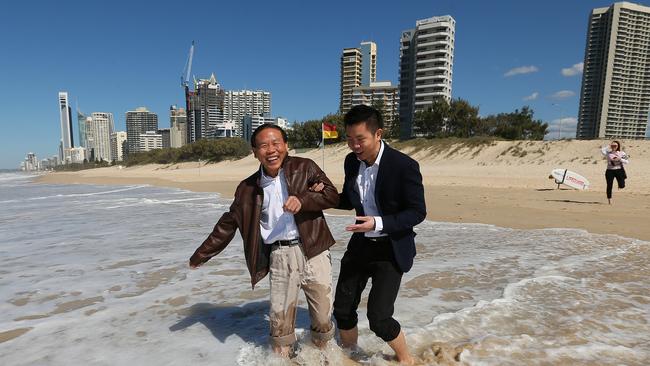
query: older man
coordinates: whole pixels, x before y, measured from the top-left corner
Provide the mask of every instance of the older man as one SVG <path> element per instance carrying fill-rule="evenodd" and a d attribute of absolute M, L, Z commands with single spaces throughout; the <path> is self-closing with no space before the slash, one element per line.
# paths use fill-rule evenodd
<path fill-rule="evenodd" d="M 240 183 L 229 211 L 223 214 L 208 237 L 196 250 L 190 259 L 190 267 L 196 268 L 221 252 L 230 242 L 238 228 L 242 236 L 246 261 L 253 287 L 270 272 L 270 339 L 274 352 L 288 357 L 290 346 L 297 340 L 294 331 L 299 288 L 303 290 L 306 296 L 311 320 L 311 336 L 314 343 L 321 347 L 334 336 L 334 328 L 331 320 L 332 308 L 332 275 L 329 248 L 335 243 L 321 210 L 337 206 L 339 198 L 336 188 L 312 160 L 288 156 L 287 134 L 279 127 L 272 124 L 264 124 L 255 130 L 251 139 L 253 153 L 260 162 L 260 169 Z M 309 186 L 321 181 L 325 187 L 319 192 L 310 191 Z"/>

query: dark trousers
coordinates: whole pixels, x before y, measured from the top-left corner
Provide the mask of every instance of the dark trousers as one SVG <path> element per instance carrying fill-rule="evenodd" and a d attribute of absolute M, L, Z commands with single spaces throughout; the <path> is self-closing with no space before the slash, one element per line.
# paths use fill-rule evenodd
<path fill-rule="evenodd" d="M 613 182 L 615 178 L 619 189 L 625 188 L 625 180 L 626 178 L 624 169 L 607 169 L 605 174 L 607 186 L 607 190 L 606 191 L 608 200 L 612 198 L 612 194 Z"/>
<path fill-rule="evenodd" d="M 350 244 L 341 261 L 341 268 L 336 289 L 333 312 L 339 329 L 346 330 L 354 329 L 358 321 L 357 310 L 362 293 L 366 286 L 368 279 L 372 279 L 372 286 L 370 290 L 367 308 L 367 312 L 370 328 L 377 336 L 387 342 L 394 340 L 399 334 L 401 329 L 400 325 L 392 316 L 394 312 L 394 304 L 399 290 L 402 274 L 395 261 L 392 246 L 389 239 L 378 242 L 373 242 L 361 236 Z"/>

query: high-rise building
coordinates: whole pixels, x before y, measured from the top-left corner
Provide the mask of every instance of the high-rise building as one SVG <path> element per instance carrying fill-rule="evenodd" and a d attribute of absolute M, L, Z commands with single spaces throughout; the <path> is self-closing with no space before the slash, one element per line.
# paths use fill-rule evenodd
<path fill-rule="evenodd" d="M 362 59 L 362 65 L 361 86 L 370 86 L 370 84 L 376 81 L 376 69 L 377 47 L 374 42 L 361 42 L 359 49 L 361 51 Z"/>
<path fill-rule="evenodd" d="M 189 93 L 189 110 L 187 114 L 187 142 L 192 142 L 202 138 L 217 138 L 237 136 L 241 137 L 243 133 L 243 117 L 247 115 L 271 115 L 271 93 L 263 90 L 251 90 L 229 91 L 223 90 L 213 73 L 209 79 L 201 79 L 195 82 L 194 91 Z"/>
<path fill-rule="evenodd" d="M 73 134 L 71 110 L 69 105 L 68 94 L 67 92 L 59 92 L 58 95 L 60 118 L 61 139 L 59 149 L 59 158 L 64 164 L 70 162 L 69 153 L 66 158 L 66 151 L 73 147 L 74 147 Z"/>
<path fill-rule="evenodd" d="M 646 137 L 650 104 L 650 7 L 643 6 L 627 2 L 618 2 L 609 7 L 593 9 L 590 15 L 587 35 L 576 137 L 580 139 L 601 138 L 617 138 L 634 139 Z"/>
<path fill-rule="evenodd" d="M 26 156 L 24 162 L 21 163 L 21 170 L 26 171 L 35 171 L 40 170 L 40 163 L 37 157 L 33 152 L 29 152 Z"/>
<path fill-rule="evenodd" d="M 368 86 L 361 86 L 353 88 L 352 93 L 352 104 L 353 106 L 362 104 L 379 108 L 381 110 L 384 121 L 384 129 L 386 130 L 390 129 L 395 121 L 398 117 L 398 111 L 399 101 L 398 90 L 396 86 L 392 86 L 390 82 L 373 82 Z"/>
<path fill-rule="evenodd" d="M 70 150 L 71 162 L 80 164 L 84 162 L 85 158 L 86 160 L 87 158 L 86 154 L 87 152 L 86 148 L 82 147 L 77 147 L 75 148 L 71 148 Z"/>
<path fill-rule="evenodd" d="M 401 36 L 400 55 L 399 93 L 400 97 L 399 111 L 400 119 L 400 134 L 402 138 L 409 138 L 418 132 L 413 130 L 413 118 L 415 113 L 426 109 L 431 106 L 435 98 L 444 98 L 447 102 L 451 102 L 452 90 L 452 81 L 455 40 L 455 20 L 449 15 L 418 20 L 415 28 L 403 31 Z"/>
<path fill-rule="evenodd" d="M 187 143 L 187 119 L 186 110 L 183 108 L 179 108 L 174 105 L 170 106 L 170 147 L 177 148 L 181 147 Z"/>
<path fill-rule="evenodd" d="M 340 98 L 339 111 L 343 113 L 347 112 L 352 106 L 352 89 L 361 85 L 362 81 L 362 51 L 358 48 L 344 48 L 341 58 L 340 77 Z"/>
<path fill-rule="evenodd" d="M 163 149 L 172 147 L 171 146 L 171 129 L 169 128 L 162 128 L 157 131 L 157 133 L 161 135 L 162 139 L 162 147 Z"/>
<path fill-rule="evenodd" d="M 239 91 L 226 91 L 224 103 L 224 121 L 228 121 L 233 122 L 235 127 L 232 136 L 243 137 L 243 120 L 244 116 L 270 116 L 271 112 L 271 92 L 260 90 L 241 90 Z M 215 131 L 215 137 L 230 137 L 227 129 Z"/>
<path fill-rule="evenodd" d="M 100 112 L 93 112 L 86 123 L 86 129 L 88 156 L 89 154 L 88 160 L 93 160 L 98 161 L 103 160 L 109 162 L 113 160 L 111 152 L 111 136 L 114 130 L 114 123 L 112 113 Z"/>
<path fill-rule="evenodd" d="M 341 113 L 347 112 L 354 104 L 352 100 L 353 89 L 357 87 L 368 87 L 376 81 L 377 47 L 374 42 L 362 42 L 358 48 L 344 48 L 341 58 L 340 101 L 339 109 Z"/>
<path fill-rule="evenodd" d="M 217 81 L 213 73 L 209 79 L 201 79 L 195 82 L 194 92 L 190 92 L 187 115 L 188 126 L 187 133 L 187 142 L 190 143 L 198 140 L 202 138 L 209 138 L 213 137 L 220 124 L 224 122 L 223 115 L 224 98 L 225 92 Z"/>
<path fill-rule="evenodd" d="M 140 134 L 139 139 L 139 152 L 144 152 L 156 149 L 162 149 L 163 145 L 162 138 L 162 134 L 158 133 L 155 131 L 147 131 L 144 133 Z"/>
<path fill-rule="evenodd" d="M 113 161 L 124 161 L 125 151 L 127 148 L 127 131 L 116 131 L 111 134 L 111 153 Z"/>
<path fill-rule="evenodd" d="M 88 117 L 84 114 L 78 109 L 77 110 L 77 120 L 78 124 L 79 138 L 78 145 L 85 148 L 86 146 L 86 121 Z"/>
<path fill-rule="evenodd" d="M 127 151 L 127 154 L 135 153 L 140 151 L 140 135 L 146 133 L 147 131 L 151 131 L 155 133 L 158 129 L 158 118 L 156 114 L 148 111 L 146 107 L 140 107 L 135 110 L 126 112 Z"/>
<path fill-rule="evenodd" d="M 268 123 L 274 124 L 284 129 L 286 129 L 288 125 L 287 120 L 281 117 L 274 118 L 266 116 L 258 116 L 248 115 L 243 117 L 243 134 L 242 138 L 246 141 L 249 142 L 252 136 L 252 132 L 256 129 L 263 124 Z"/>

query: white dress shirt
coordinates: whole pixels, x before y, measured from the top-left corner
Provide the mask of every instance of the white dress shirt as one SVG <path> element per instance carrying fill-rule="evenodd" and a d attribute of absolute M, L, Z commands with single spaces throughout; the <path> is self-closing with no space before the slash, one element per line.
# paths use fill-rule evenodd
<path fill-rule="evenodd" d="M 263 168 L 261 168 L 261 174 L 260 183 L 263 190 L 263 202 L 260 223 L 261 235 L 265 244 L 271 244 L 278 240 L 289 240 L 298 238 L 299 235 L 293 214 L 284 211 L 283 206 L 288 198 L 288 190 L 286 180 L 283 173 L 283 169 L 280 169 L 276 177 L 270 177 L 265 174 Z"/>
<path fill-rule="evenodd" d="M 375 221 L 375 230 L 364 233 L 366 237 L 375 237 L 386 236 L 386 234 L 381 233 L 383 226 L 383 222 L 376 204 L 375 197 L 375 188 L 379 166 L 384 149 L 384 142 L 380 141 L 381 146 L 375 162 L 371 166 L 367 166 L 365 162 L 360 160 L 359 170 L 356 182 L 361 202 L 366 216 L 373 216 Z"/>

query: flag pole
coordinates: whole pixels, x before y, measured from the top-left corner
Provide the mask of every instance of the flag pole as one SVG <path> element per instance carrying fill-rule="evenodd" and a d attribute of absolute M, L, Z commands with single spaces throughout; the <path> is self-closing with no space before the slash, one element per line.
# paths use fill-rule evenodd
<path fill-rule="evenodd" d="M 325 145 L 324 140 L 325 142 L 324 133 L 324 122 L 322 122 L 321 125 L 321 134 L 322 152 L 322 169 L 324 173 L 325 171 Z"/>

